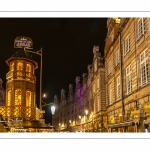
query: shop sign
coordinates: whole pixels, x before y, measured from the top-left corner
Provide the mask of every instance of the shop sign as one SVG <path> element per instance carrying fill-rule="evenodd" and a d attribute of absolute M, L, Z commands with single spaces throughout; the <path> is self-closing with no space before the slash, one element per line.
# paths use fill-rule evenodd
<path fill-rule="evenodd" d="M 31 38 L 23 36 L 19 36 L 15 38 L 17 39 L 14 40 L 14 48 L 23 48 L 24 47 L 29 48 L 33 48 L 33 42 Z"/>
<path fill-rule="evenodd" d="M 40 110 L 41 115 L 42 114 L 45 113 L 45 110 Z"/>
<path fill-rule="evenodd" d="M 149 103 L 145 105 L 144 108 L 144 112 L 149 113 L 150 113 L 150 103 Z"/>

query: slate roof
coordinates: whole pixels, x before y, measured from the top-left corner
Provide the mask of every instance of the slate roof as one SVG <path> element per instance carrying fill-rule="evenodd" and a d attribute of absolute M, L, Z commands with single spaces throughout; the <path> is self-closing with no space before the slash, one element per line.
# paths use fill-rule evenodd
<path fill-rule="evenodd" d="M 25 52 L 24 48 L 22 48 L 13 55 L 10 57 L 16 57 L 23 58 L 27 58 L 34 61 L 33 57 L 32 59 L 32 55 L 30 55 L 26 50 Z"/>

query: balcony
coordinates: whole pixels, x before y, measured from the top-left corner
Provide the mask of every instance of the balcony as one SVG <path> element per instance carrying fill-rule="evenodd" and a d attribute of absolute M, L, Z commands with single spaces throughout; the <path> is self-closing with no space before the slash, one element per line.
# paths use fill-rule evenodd
<path fill-rule="evenodd" d="M 6 78 L 8 81 L 14 79 L 23 79 L 28 81 L 34 83 L 36 82 L 36 78 L 35 75 L 31 74 L 30 72 L 16 71 L 10 71 L 6 74 Z"/>

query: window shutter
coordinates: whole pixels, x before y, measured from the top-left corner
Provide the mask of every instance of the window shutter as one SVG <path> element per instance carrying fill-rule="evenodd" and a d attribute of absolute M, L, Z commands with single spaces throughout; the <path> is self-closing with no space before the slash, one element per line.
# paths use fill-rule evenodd
<path fill-rule="evenodd" d="M 130 38 L 128 36 L 128 51 L 130 51 Z"/>
<path fill-rule="evenodd" d="M 145 23 L 144 22 L 144 18 L 141 19 L 142 23 L 142 34 L 144 34 L 144 27 L 145 29 L 144 25 Z"/>
<path fill-rule="evenodd" d="M 138 88 L 141 84 L 141 80 L 140 67 L 140 56 L 139 54 L 137 61 L 137 78 Z"/>
<path fill-rule="evenodd" d="M 135 36 L 136 40 L 137 41 L 139 36 L 138 29 L 138 22 L 136 22 L 136 33 L 135 35 L 136 37 Z"/>
<path fill-rule="evenodd" d="M 143 22 L 143 35 L 146 31 L 146 18 L 142 18 Z"/>

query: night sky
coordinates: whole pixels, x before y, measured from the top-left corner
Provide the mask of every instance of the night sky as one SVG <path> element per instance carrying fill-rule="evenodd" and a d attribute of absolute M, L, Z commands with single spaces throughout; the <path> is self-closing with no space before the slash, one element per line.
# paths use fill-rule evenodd
<path fill-rule="evenodd" d="M 75 76 L 82 76 L 82 73 L 87 73 L 87 65 L 92 64 L 93 56 L 93 45 L 99 45 L 102 56 L 104 53 L 104 48 L 106 35 L 107 31 L 106 24 L 107 18 L 0 18 L 0 77 L 3 81 L 3 87 L 6 88 L 6 74 L 8 71 L 8 65 L 4 62 L 20 49 L 14 48 L 14 41 L 17 36 L 25 36 L 30 37 L 33 41 L 33 51 L 38 51 L 42 46 L 43 52 L 43 93 L 47 94 L 47 98 L 43 99 L 47 103 L 52 102 L 55 94 L 60 98 L 60 92 L 62 88 L 66 89 L 66 92 L 68 92 L 68 87 L 70 83 L 75 86 Z M 36 71 L 37 81 L 37 105 L 39 108 L 39 92 L 40 94 L 39 85 L 40 81 L 39 77 L 40 71 L 40 56 L 30 53 L 34 59 L 39 63 L 39 67 Z M 42 108 L 46 110 L 44 117 L 47 123 L 51 122 L 51 113 L 48 105 Z"/>

